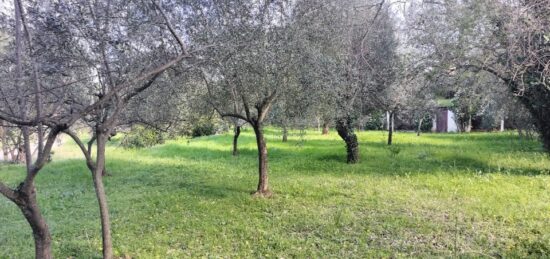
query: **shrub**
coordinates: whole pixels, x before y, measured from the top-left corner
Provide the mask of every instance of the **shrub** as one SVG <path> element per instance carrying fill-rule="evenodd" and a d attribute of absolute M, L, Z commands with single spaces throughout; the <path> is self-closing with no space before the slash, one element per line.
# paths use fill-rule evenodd
<path fill-rule="evenodd" d="M 194 138 L 203 136 L 207 136 L 214 135 L 216 132 L 215 126 L 213 123 L 209 122 L 202 122 L 204 123 L 197 124 L 192 130 L 191 136 Z"/>
<path fill-rule="evenodd" d="M 395 145 L 392 145 L 387 147 L 388 152 L 390 155 L 390 156 L 394 158 L 398 156 L 401 151 L 401 148 Z"/>
<path fill-rule="evenodd" d="M 429 114 L 425 114 L 423 118 L 423 121 L 421 127 L 421 132 L 429 132 L 432 130 L 433 124 L 433 119 L 431 115 Z M 417 129 L 418 127 L 419 120 L 415 120 L 415 125 Z"/>
<path fill-rule="evenodd" d="M 121 142 L 121 146 L 125 148 L 143 148 L 150 147 L 155 145 L 164 143 L 164 138 L 163 134 L 153 129 L 141 126 L 134 126 L 124 137 Z"/>
<path fill-rule="evenodd" d="M 383 112 L 376 112 L 369 116 L 369 117 L 365 124 L 365 130 L 382 130 L 384 127 L 384 116 L 385 116 Z"/>

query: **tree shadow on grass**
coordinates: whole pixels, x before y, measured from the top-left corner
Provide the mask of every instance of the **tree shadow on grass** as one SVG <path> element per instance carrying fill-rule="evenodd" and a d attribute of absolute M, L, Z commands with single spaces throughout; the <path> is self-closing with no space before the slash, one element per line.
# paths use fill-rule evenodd
<path fill-rule="evenodd" d="M 325 155 L 321 155 L 315 158 L 317 159 L 317 160 L 325 162 L 345 163 L 346 163 L 346 158 L 345 154 L 327 154 Z"/>
<path fill-rule="evenodd" d="M 483 158 L 490 159 L 490 157 L 458 150 L 452 145 L 443 146 L 422 143 L 418 144 L 407 143 L 403 144 L 396 144 L 392 147 L 399 152 L 395 153 L 386 145 L 379 142 L 362 142 L 360 147 L 361 159 L 360 163 L 351 170 L 356 173 L 384 175 L 399 175 L 411 173 L 433 173 L 450 172 L 495 173 L 497 169 Z M 283 175 L 301 173 L 307 174 L 324 173 L 336 174 L 347 170 L 345 148 L 343 143 L 336 144 L 334 140 L 321 140 L 315 144 L 328 147 L 324 149 L 312 148 L 308 142 L 303 148 L 289 150 L 278 147 L 268 148 L 271 170 Z M 241 168 L 247 171 L 256 171 L 257 150 L 248 148 L 242 148 L 239 157 L 232 157 L 229 151 L 213 150 L 205 147 L 170 144 L 171 152 L 165 153 L 159 152 L 151 153 L 145 152 L 144 156 L 150 156 L 154 158 L 179 157 L 216 163 L 220 168 L 229 167 L 234 167 L 242 162 L 251 168 Z M 535 167 L 525 168 L 499 167 L 497 171 L 515 175 L 545 175 L 545 171 Z"/>
<path fill-rule="evenodd" d="M 293 142 L 285 143 L 278 143 L 269 149 L 270 168 L 271 174 L 277 177 L 324 174 L 338 176 L 342 173 L 388 175 L 386 176 L 404 175 L 412 173 L 426 174 L 441 173 L 493 173 L 497 172 L 513 175 L 548 175 L 548 169 L 526 166 L 504 166 L 497 168 L 488 161 L 489 157 L 484 157 L 477 154 L 458 151 L 454 145 L 434 145 L 423 143 L 414 144 L 410 143 L 393 145 L 401 151 L 397 154 L 393 154 L 384 143 L 377 141 L 360 141 L 361 160 L 359 164 L 351 166 L 346 164 L 346 153 L 343 141 L 327 139 L 323 140 L 306 141 L 302 148 L 295 148 Z M 223 177 L 223 171 L 232 170 L 246 175 L 251 190 L 237 189 L 246 192 L 253 190 L 257 180 L 257 150 L 249 146 L 240 149 L 239 157 L 233 157 L 230 152 L 231 143 L 229 135 L 216 138 L 196 141 L 213 141 L 216 145 L 216 149 L 200 146 L 174 142 L 148 149 L 140 150 L 138 158 L 108 158 L 108 169 L 116 177 L 117 171 L 155 171 L 160 178 L 176 175 L 185 175 L 185 172 L 193 171 L 195 176 Z M 49 178 L 56 172 L 76 172 L 70 177 L 75 177 L 74 181 L 80 181 L 82 177 L 86 178 L 90 177 L 83 160 L 64 160 L 54 162 L 46 166 L 45 171 L 39 174 L 39 178 Z M 161 185 L 165 182 L 152 179 L 133 179 L 132 174 L 128 173 L 129 181 L 135 181 L 136 185 Z M 453 139 L 456 135 L 425 135 L 424 137 Z M 249 134 L 241 137 L 244 142 L 254 143 L 253 136 Z M 23 175 L 15 177 L 12 172 L 5 178 L 13 183 Z M 481 139 L 491 139 L 492 135 L 480 135 L 466 136 Z M 497 135 L 497 139 L 507 141 L 507 135 Z M 218 148 L 226 141 L 227 150 Z M 173 188 L 189 187 L 192 183 Z M 516 152 L 513 145 L 509 151 Z M 139 161 L 144 157 L 148 162 Z M 199 191 L 202 196 L 207 192 Z M 206 180 L 201 185 L 208 185 Z M 223 188 L 221 184 L 215 188 Z M 10 166 L 10 171 L 16 170 Z M 147 177 L 147 173 L 140 176 Z M 170 162 L 164 165 L 164 161 Z M 159 176 L 159 171 L 163 173 Z"/>

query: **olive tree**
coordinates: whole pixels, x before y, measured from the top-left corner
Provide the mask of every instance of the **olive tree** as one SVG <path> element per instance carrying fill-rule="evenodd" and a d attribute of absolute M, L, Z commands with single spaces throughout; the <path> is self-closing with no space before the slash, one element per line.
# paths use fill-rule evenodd
<path fill-rule="evenodd" d="M 84 86 L 89 94 L 73 100 L 77 108 L 92 107 L 83 117 L 93 128 L 93 139 L 86 147 L 77 134 L 69 130 L 64 131 L 77 143 L 82 152 L 92 176 L 98 202 L 101 219 L 104 258 L 112 258 L 113 252 L 108 204 L 103 179 L 106 160 L 106 143 L 118 126 L 129 121 L 121 121 L 131 100 L 149 88 L 162 86 L 163 73 L 168 69 L 191 57 L 192 54 L 171 22 L 169 17 L 158 3 L 153 1 L 144 4 L 140 1 L 106 1 L 84 4 L 70 3 L 55 10 L 65 17 L 65 25 L 71 36 L 79 40 L 86 47 L 77 60 L 82 61 L 82 65 L 87 67 L 93 76 Z M 92 156 L 92 141 L 96 147 L 95 156 Z M 82 27 L 83 24 L 92 25 Z"/>
<path fill-rule="evenodd" d="M 337 132 L 346 144 L 347 158 L 347 163 L 357 163 L 359 159 L 359 142 L 354 131 L 355 121 L 367 103 L 371 106 L 379 102 L 379 96 L 392 80 L 392 70 L 388 70 L 393 59 L 395 49 L 391 20 L 388 5 L 385 1 L 348 1 L 344 3 L 336 1 L 327 1 L 322 3 L 304 0 L 298 2 L 299 9 L 304 13 L 299 21 L 305 32 L 308 46 L 308 56 L 310 66 L 305 67 L 310 76 L 321 89 L 319 93 L 327 99 L 322 105 L 329 103 L 332 107 L 329 113 L 335 122 Z"/>
<path fill-rule="evenodd" d="M 268 150 L 263 130 L 268 115 L 273 105 L 284 93 L 290 87 L 294 87 L 291 70 L 294 66 L 296 56 L 292 48 L 295 35 L 290 18 L 292 1 L 281 0 L 252 2 L 239 0 L 234 1 L 214 2 L 207 8 L 208 14 L 203 16 L 203 21 L 196 26 L 201 26 L 198 33 L 191 35 L 194 39 L 206 45 L 214 43 L 219 43 L 218 47 L 213 48 L 206 52 L 200 54 L 204 60 L 204 64 L 199 72 L 208 91 L 208 97 L 213 108 L 223 117 L 230 117 L 248 123 L 254 130 L 258 149 L 259 181 L 254 195 L 268 197 L 272 195 L 268 181 Z"/>

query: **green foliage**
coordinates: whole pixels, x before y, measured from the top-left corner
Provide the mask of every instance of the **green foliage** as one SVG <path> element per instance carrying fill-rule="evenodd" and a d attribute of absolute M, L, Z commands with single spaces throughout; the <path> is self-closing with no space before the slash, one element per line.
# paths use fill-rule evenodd
<path fill-rule="evenodd" d="M 151 147 L 159 144 L 163 144 L 165 140 L 162 133 L 153 129 L 141 126 L 135 126 L 125 135 L 120 143 L 121 146 L 125 148 L 142 148 Z"/>
<path fill-rule="evenodd" d="M 423 118 L 422 124 L 421 127 L 421 132 L 430 132 L 433 126 L 433 119 L 431 115 L 429 114 L 425 114 Z M 421 121 L 419 120 L 415 120 L 415 124 L 416 130 L 418 127 L 418 123 Z"/>
<path fill-rule="evenodd" d="M 351 166 L 345 163 L 345 147 L 335 132 L 325 137 L 314 131 L 308 131 L 303 148 L 295 145 L 301 140 L 296 131 L 291 132 L 288 143 L 280 142 L 280 130 L 266 128 L 270 160 L 270 182 L 275 195 L 272 199 L 254 199 L 249 194 L 257 184 L 257 154 L 254 136 L 250 129 L 244 131 L 240 139 L 241 154 L 238 158 L 230 156 L 232 133 L 207 138 L 170 140 L 165 144 L 146 149 L 121 149 L 111 143 L 107 151 L 107 168 L 113 175 L 104 179 L 111 209 L 115 256 L 119 258 L 179 258 L 202 257 L 225 258 L 435 258 L 477 258 L 481 257 L 514 258 L 547 258 L 550 253 L 550 160 L 536 141 L 521 141 L 511 133 L 427 134 L 418 137 L 413 133 L 397 133 L 393 141 L 401 150 L 395 158 L 387 154 L 386 132 L 357 132 L 361 147 L 362 162 Z M 40 205 L 53 233 L 53 252 L 55 258 L 101 258 L 101 239 L 97 205 L 91 179 L 77 147 L 69 141 L 63 147 L 56 147 L 54 159 L 36 178 Z M 18 208 L 4 198 L 0 199 L 0 246 L 0 258 L 31 258 L 33 254 L 31 231 Z M 0 165 L 0 178 L 14 188 L 24 177 L 24 168 L 19 165 Z"/>
<path fill-rule="evenodd" d="M 387 147 L 388 152 L 392 158 L 394 158 L 398 156 L 401 151 L 401 148 L 399 146 L 395 145 L 391 145 Z"/>
<path fill-rule="evenodd" d="M 194 138 L 204 136 L 208 136 L 213 135 L 216 133 L 216 129 L 215 124 L 209 121 L 205 121 L 207 122 L 202 122 L 194 126 L 192 130 L 191 135 Z"/>
<path fill-rule="evenodd" d="M 369 118 L 365 124 L 365 130 L 380 130 L 384 129 L 384 121 L 385 113 L 383 112 L 378 111 L 373 113 L 372 114 Z"/>
<path fill-rule="evenodd" d="M 438 106 L 441 107 L 451 108 L 455 106 L 456 105 L 452 99 L 441 98 L 436 100 Z"/>

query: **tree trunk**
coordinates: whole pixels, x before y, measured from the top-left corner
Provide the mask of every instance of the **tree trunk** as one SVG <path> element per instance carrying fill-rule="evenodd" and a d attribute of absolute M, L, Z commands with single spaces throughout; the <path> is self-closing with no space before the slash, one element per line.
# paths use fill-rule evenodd
<path fill-rule="evenodd" d="M 520 138 L 524 138 L 525 136 L 523 133 L 523 129 L 520 127 L 522 126 L 518 127 L 518 134 Z"/>
<path fill-rule="evenodd" d="M 390 113 L 388 110 L 386 113 L 386 130 L 388 130 L 389 132 L 390 128 Z"/>
<path fill-rule="evenodd" d="M 24 147 L 19 146 L 18 148 L 17 159 L 13 162 L 17 163 L 21 163 L 20 164 L 26 163 L 25 157 L 26 159 L 26 153 L 23 148 Z"/>
<path fill-rule="evenodd" d="M 466 124 L 464 128 L 464 130 L 466 133 L 470 133 L 472 128 L 472 119 L 471 115 L 469 115 L 467 120 L 465 124 Z"/>
<path fill-rule="evenodd" d="M 233 148 L 232 155 L 234 156 L 238 156 L 238 139 L 240 135 L 241 131 L 241 126 L 235 125 L 234 130 L 233 144 Z"/>
<path fill-rule="evenodd" d="M 337 119 L 336 124 L 336 128 L 339 135 L 346 143 L 347 157 L 347 163 L 353 164 L 359 162 L 359 146 L 357 137 L 353 130 L 351 123 L 351 119 L 349 117 Z"/>
<path fill-rule="evenodd" d="M 328 121 L 324 121 L 323 124 L 322 135 L 328 135 L 329 133 L 329 123 Z"/>
<path fill-rule="evenodd" d="M 7 129 L 3 121 L 0 121 L 0 140 L 2 144 L 2 148 L 3 160 L 5 161 L 9 161 L 9 157 L 8 159 L 9 153 L 8 146 Z"/>
<path fill-rule="evenodd" d="M 287 125 L 283 126 L 283 131 L 282 142 L 287 142 L 288 140 L 288 131 L 286 126 Z"/>
<path fill-rule="evenodd" d="M 505 130 L 505 120 L 503 119 L 501 119 L 500 124 L 500 132 L 504 132 Z"/>
<path fill-rule="evenodd" d="M 550 119 L 548 115 L 550 112 L 550 106 L 548 103 L 550 99 L 550 91 L 543 85 L 537 85 L 529 88 L 521 98 L 521 101 L 529 111 L 531 115 L 534 120 L 534 123 L 538 131 L 540 138 L 547 153 L 550 153 Z M 525 129 L 525 135 L 529 135 L 529 130 Z"/>
<path fill-rule="evenodd" d="M 11 148 L 10 155 L 10 162 L 14 163 L 18 163 L 19 161 L 18 162 L 19 157 L 18 157 L 19 155 L 18 150 L 20 149 L 16 148 L 18 149 L 13 148 L 12 150 Z"/>
<path fill-rule="evenodd" d="M 35 246 L 35 258 L 42 259 L 53 259 L 51 251 L 51 236 L 46 222 L 39 209 L 36 198 L 36 190 L 33 184 L 32 186 L 25 188 L 28 191 L 18 190 L 18 200 L 16 203 L 20 209 L 32 229 Z"/>
<path fill-rule="evenodd" d="M 321 130 L 321 121 L 320 117 L 315 118 L 317 119 L 317 131 L 320 132 Z"/>
<path fill-rule="evenodd" d="M 112 245 L 109 211 L 108 208 L 107 200 L 103 183 L 103 174 L 105 166 L 105 153 L 107 137 L 104 133 L 97 133 L 97 152 L 96 165 L 93 171 L 93 181 L 99 206 L 102 229 L 103 253 L 103 259 L 109 259 L 113 258 Z"/>
<path fill-rule="evenodd" d="M 266 197 L 270 197 L 272 194 L 269 189 L 268 180 L 268 152 L 266 142 L 263 133 L 262 125 L 256 122 L 253 126 L 256 137 L 257 145 L 258 149 L 259 169 L 259 181 L 256 192 L 254 194 L 255 196 Z"/>
<path fill-rule="evenodd" d="M 417 132 L 417 136 L 420 136 L 423 122 L 424 118 L 421 118 L 419 121 Z"/>
<path fill-rule="evenodd" d="M 395 132 L 395 125 L 394 120 L 395 116 L 395 112 L 392 112 L 391 119 L 391 128 L 392 132 Z"/>
<path fill-rule="evenodd" d="M 389 120 L 388 118 L 389 123 L 388 130 L 388 138 L 387 145 L 392 145 L 393 135 L 394 128 L 393 124 L 394 122 L 393 118 L 394 116 L 394 112 L 390 112 L 389 115 Z"/>

